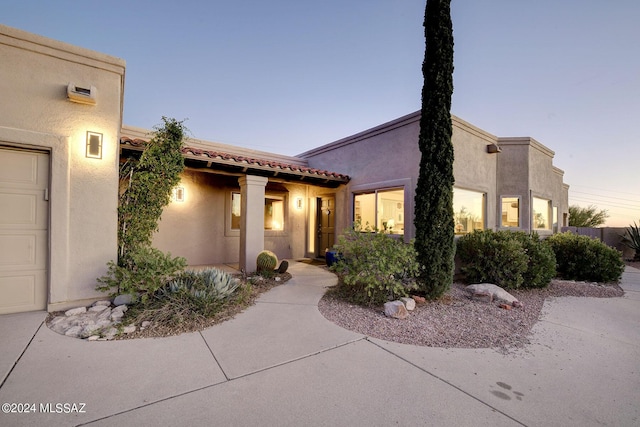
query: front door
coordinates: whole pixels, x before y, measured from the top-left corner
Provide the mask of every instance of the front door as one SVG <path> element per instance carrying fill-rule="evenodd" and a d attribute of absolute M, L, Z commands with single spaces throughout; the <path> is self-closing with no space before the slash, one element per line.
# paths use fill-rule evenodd
<path fill-rule="evenodd" d="M 318 209 L 317 214 L 318 236 L 317 257 L 324 257 L 325 253 L 325 250 L 332 248 L 335 242 L 335 197 L 331 196 L 326 196 L 324 197 L 318 198 L 317 203 Z"/>
<path fill-rule="evenodd" d="M 49 154 L 0 147 L 0 314 L 46 309 L 47 299 L 47 258 L 48 236 L 48 197 L 47 190 L 49 179 Z"/>

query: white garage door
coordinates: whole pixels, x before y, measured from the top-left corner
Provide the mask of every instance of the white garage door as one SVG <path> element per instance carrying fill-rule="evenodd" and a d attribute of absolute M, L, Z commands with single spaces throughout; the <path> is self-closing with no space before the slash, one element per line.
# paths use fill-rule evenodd
<path fill-rule="evenodd" d="M 49 155 L 44 153 L 0 147 L 0 314 L 46 309 L 47 300 L 48 197 L 47 192 L 49 177 Z"/>

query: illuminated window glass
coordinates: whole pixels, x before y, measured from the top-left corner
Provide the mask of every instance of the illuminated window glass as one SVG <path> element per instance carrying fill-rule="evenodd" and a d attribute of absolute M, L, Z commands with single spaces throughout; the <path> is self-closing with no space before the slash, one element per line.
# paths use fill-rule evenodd
<path fill-rule="evenodd" d="M 454 212 L 455 234 L 464 234 L 469 233 L 475 230 L 483 230 L 485 222 L 485 194 L 480 192 L 453 188 L 453 206 Z"/>
<path fill-rule="evenodd" d="M 284 220 L 285 216 L 284 211 L 284 198 L 276 196 L 265 196 L 264 219 L 264 230 L 284 230 Z M 231 230 L 240 230 L 241 210 L 241 194 L 234 191 L 231 195 Z"/>
<path fill-rule="evenodd" d="M 532 210 L 533 228 L 537 230 L 552 230 L 551 211 L 551 203 L 549 200 L 533 197 Z"/>
<path fill-rule="evenodd" d="M 520 227 L 520 217 L 519 213 L 520 199 L 519 197 L 501 197 L 501 227 Z"/>
<path fill-rule="evenodd" d="M 269 197 L 265 197 L 264 222 L 264 226 L 265 230 L 284 230 L 284 202 L 282 199 L 278 199 Z"/>
<path fill-rule="evenodd" d="M 390 190 L 378 190 L 370 193 L 356 194 L 354 197 L 354 221 L 360 224 L 363 230 L 372 230 L 384 231 L 392 234 L 403 235 L 405 222 L 404 207 L 404 189 L 392 189 Z"/>

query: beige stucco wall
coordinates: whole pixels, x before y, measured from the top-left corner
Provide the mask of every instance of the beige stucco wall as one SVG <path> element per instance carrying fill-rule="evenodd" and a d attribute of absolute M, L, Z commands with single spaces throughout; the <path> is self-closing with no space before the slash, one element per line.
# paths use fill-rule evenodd
<path fill-rule="evenodd" d="M 118 177 L 117 168 L 119 131 L 121 126 L 125 64 L 123 60 L 0 25 L 0 98 L 0 143 L 21 147 L 44 149 L 50 152 L 51 170 L 50 184 L 49 271 L 49 310 L 73 305 L 78 301 L 95 298 L 99 295 L 95 290 L 95 279 L 106 272 L 106 263 L 117 256 L 117 193 Z M 67 100 L 66 91 L 70 81 L 82 87 L 96 86 L 97 90 L 97 105 L 93 106 L 74 103 Z M 103 133 L 103 146 L 102 159 L 85 158 L 86 131 Z"/>
<path fill-rule="evenodd" d="M 500 213 L 500 196 L 520 196 L 520 230 L 531 230 L 531 199 L 535 197 L 550 200 L 553 206 L 558 207 L 558 218 L 559 226 L 562 226 L 563 214 L 568 213 L 568 187 L 563 182 L 564 172 L 553 165 L 554 152 L 531 137 L 509 137 L 507 138 L 498 138 L 498 143 L 501 149 L 498 159 L 497 189 L 498 195 L 496 210 Z M 539 235 L 551 234 L 551 231 L 540 230 Z"/>
<path fill-rule="evenodd" d="M 405 218 L 413 218 L 415 190 L 417 183 L 421 155 L 418 145 L 420 112 L 416 112 L 377 127 L 299 155 L 308 160 L 311 167 L 331 170 L 347 174 L 351 177 L 351 181 L 336 192 L 338 212 L 336 228 L 340 232 L 351 225 L 353 216 L 353 193 L 384 188 L 405 187 Z M 495 222 L 495 210 L 490 208 L 495 205 L 496 171 L 496 154 L 487 153 L 487 144 L 496 144 L 496 137 L 481 130 L 453 115 L 452 119 L 453 129 L 452 142 L 454 146 L 454 174 L 456 187 L 487 193 L 486 226 L 491 227 Z M 416 232 L 412 221 L 405 221 L 405 241 L 413 238 Z"/>
<path fill-rule="evenodd" d="M 158 230 L 153 236 L 153 246 L 172 255 L 185 257 L 190 265 L 207 265 L 225 263 L 238 263 L 240 250 L 240 230 L 232 230 L 230 224 L 231 192 L 241 192 L 237 176 L 228 176 L 191 169 L 184 172 L 179 185 L 185 188 L 185 202 L 172 201 L 163 211 Z M 308 214 L 312 208 L 309 203 L 314 194 L 314 187 L 300 184 L 282 182 L 273 179 L 267 185 L 265 193 L 269 195 L 283 197 L 285 202 L 285 222 L 283 231 L 264 230 L 264 249 L 271 250 L 281 259 L 301 258 L 307 256 L 307 222 Z M 302 208 L 298 209 L 294 204 L 297 197 L 303 200 Z"/>

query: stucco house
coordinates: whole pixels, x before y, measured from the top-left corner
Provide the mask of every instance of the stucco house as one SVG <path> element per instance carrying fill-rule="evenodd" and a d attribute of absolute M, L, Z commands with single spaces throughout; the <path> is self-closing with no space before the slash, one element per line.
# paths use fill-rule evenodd
<path fill-rule="evenodd" d="M 126 158 L 139 155 L 150 135 L 148 130 L 122 125 L 125 64 L 123 60 L 0 25 L 0 68 L 2 72 L 0 114 L 0 313 L 47 309 L 53 311 L 94 301 L 100 294 L 95 291 L 96 278 L 106 273 L 106 262 L 117 259 L 118 164 Z M 390 232 L 407 241 L 414 237 L 413 202 L 420 157 L 417 143 L 420 112 L 414 113 L 296 156 L 287 156 L 190 138 L 183 151 L 186 169 L 170 203 L 165 209 L 153 242 L 155 247 L 186 258 L 190 265 L 235 264 L 246 271 L 254 271 L 256 254 L 263 249 L 273 250 L 280 258 L 322 257 L 333 244 L 337 234 L 357 221 Z M 531 138 L 499 138 L 453 116 L 456 234 L 463 234 L 478 228 L 532 230 L 549 235 L 568 220 L 568 186 L 563 183 L 563 172 L 553 165 L 553 151 Z"/>

